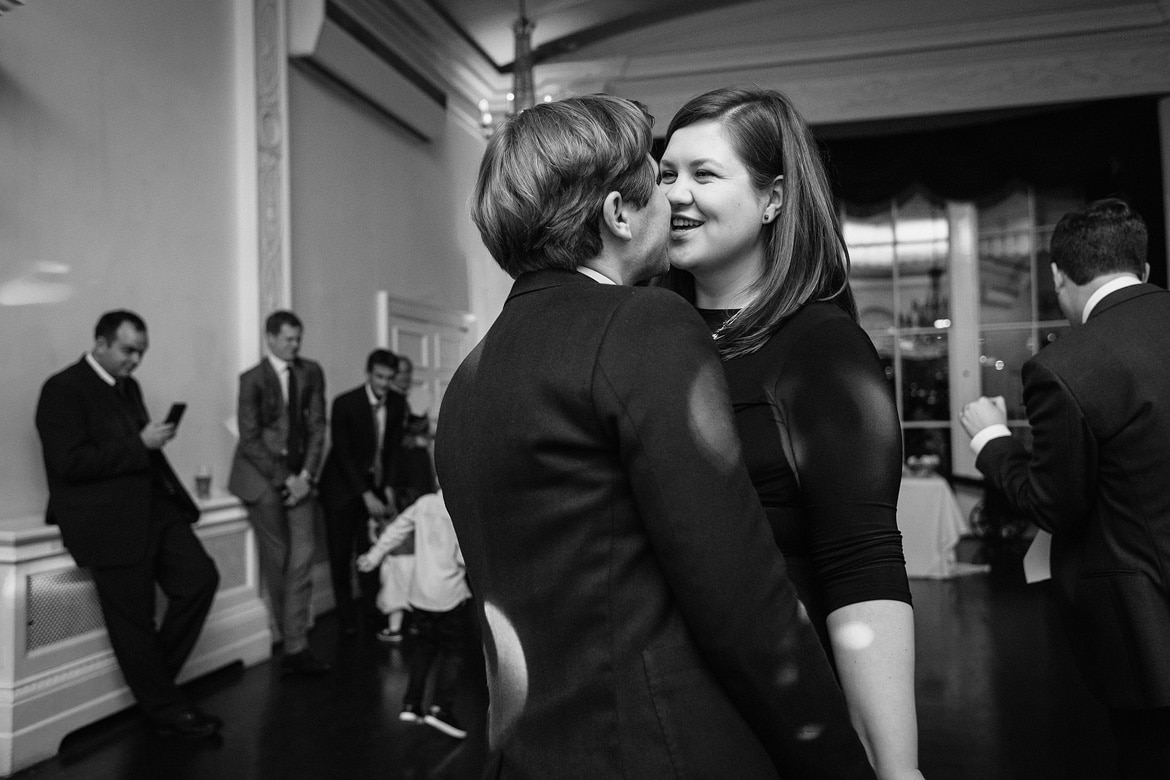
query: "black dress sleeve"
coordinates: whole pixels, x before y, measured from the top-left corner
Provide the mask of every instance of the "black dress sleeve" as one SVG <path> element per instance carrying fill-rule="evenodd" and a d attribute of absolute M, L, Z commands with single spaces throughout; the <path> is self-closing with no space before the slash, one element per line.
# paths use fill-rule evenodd
<path fill-rule="evenodd" d="M 815 584 L 822 597 L 826 615 L 845 605 L 872 600 L 911 601 L 896 513 L 902 462 L 901 432 L 891 388 L 869 337 L 849 318 L 835 315 L 818 322 L 816 326 L 803 330 L 773 389 L 787 427 L 800 488 L 808 555 Z"/>

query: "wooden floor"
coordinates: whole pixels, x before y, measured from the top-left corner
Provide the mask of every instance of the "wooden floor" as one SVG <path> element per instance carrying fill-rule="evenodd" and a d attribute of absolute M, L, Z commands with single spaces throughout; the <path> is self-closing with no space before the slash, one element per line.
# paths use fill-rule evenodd
<path fill-rule="evenodd" d="M 475 778 L 483 764 L 486 696 L 479 659 L 470 664 L 456 712 L 471 734 L 459 743 L 426 726 L 400 723 L 397 716 L 405 683 L 404 651 L 377 642 L 373 637 L 338 638 L 331 616 L 324 616 L 311 636 L 314 649 L 336 665 L 333 674 L 319 680 L 282 681 L 272 663 L 250 669 L 230 668 L 198 680 L 188 687 L 200 706 L 227 721 L 220 741 L 187 743 L 155 740 L 133 711 L 120 714 L 68 736 L 58 757 L 16 774 L 20 778 L 107 780 L 149 778 L 217 780 L 236 778 L 287 780 L 330 778 Z M 1115 780 L 1106 718 L 1076 675 L 1044 586 L 1025 586 L 980 574 L 948 581 L 913 580 L 918 649 L 917 684 L 923 773 L 930 780 L 1058 779 Z"/>

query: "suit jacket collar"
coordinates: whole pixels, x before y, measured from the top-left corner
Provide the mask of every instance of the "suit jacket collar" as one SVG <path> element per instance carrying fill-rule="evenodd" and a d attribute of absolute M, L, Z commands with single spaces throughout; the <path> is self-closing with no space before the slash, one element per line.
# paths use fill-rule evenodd
<path fill-rule="evenodd" d="M 1168 291 L 1148 283 L 1128 286 L 1109 294 L 1099 302 L 1090 314 L 1088 321 L 1092 321 L 1105 311 L 1138 298 L 1153 294 L 1166 294 Z"/>
<path fill-rule="evenodd" d="M 596 281 L 574 270 L 552 269 L 547 269 L 522 274 L 516 279 L 507 300 L 528 293 L 570 284 L 598 285 Z"/>

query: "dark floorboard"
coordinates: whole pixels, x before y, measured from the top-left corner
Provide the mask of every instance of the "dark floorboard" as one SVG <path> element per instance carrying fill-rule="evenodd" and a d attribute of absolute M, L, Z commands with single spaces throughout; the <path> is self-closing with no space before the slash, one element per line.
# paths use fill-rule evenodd
<path fill-rule="evenodd" d="M 58 757 L 18 773 L 15 777 L 72 780 L 159 778 L 244 779 L 350 778 L 459 780 L 477 777 L 485 755 L 484 714 L 486 699 L 480 658 L 469 663 L 456 712 L 471 734 L 459 743 L 428 727 L 397 721 L 405 679 L 404 651 L 377 642 L 373 637 L 338 638 L 332 616 L 323 617 L 313 632 L 313 648 L 336 665 L 333 674 L 318 680 L 282 681 L 272 662 L 249 669 L 231 666 L 187 686 L 201 707 L 224 718 L 226 726 L 218 742 L 187 743 L 155 739 L 132 710 L 116 715 L 66 737 Z M 1045 585 L 1027 586 L 980 575 L 945 581 L 913 580 L 918 650 L 917 680 L 921 766 L 928 780 L 1115 779 L 1106 717 L 1077 677 Z"/>

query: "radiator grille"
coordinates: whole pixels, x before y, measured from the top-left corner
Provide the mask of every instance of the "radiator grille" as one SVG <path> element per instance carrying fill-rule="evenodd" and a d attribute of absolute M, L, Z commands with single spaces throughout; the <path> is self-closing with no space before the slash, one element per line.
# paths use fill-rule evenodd
<path fill-rule="evenodd" d="M 104 620 L 95 589 L 88 571 L 84 569 L 67 569 L 34 574 L 27 577 L 27 612 L 26 653 L 97 630 L 104 630 Z M 223 534 L 201 539 L 206 552 L 214 560 L 220 575 L 220 591 L 247 585 L 247 563 L 245 533 L 236 534 Z M 159 617 L 165 608 L 165 598 L 159 590 L 157 594 Z"/>

